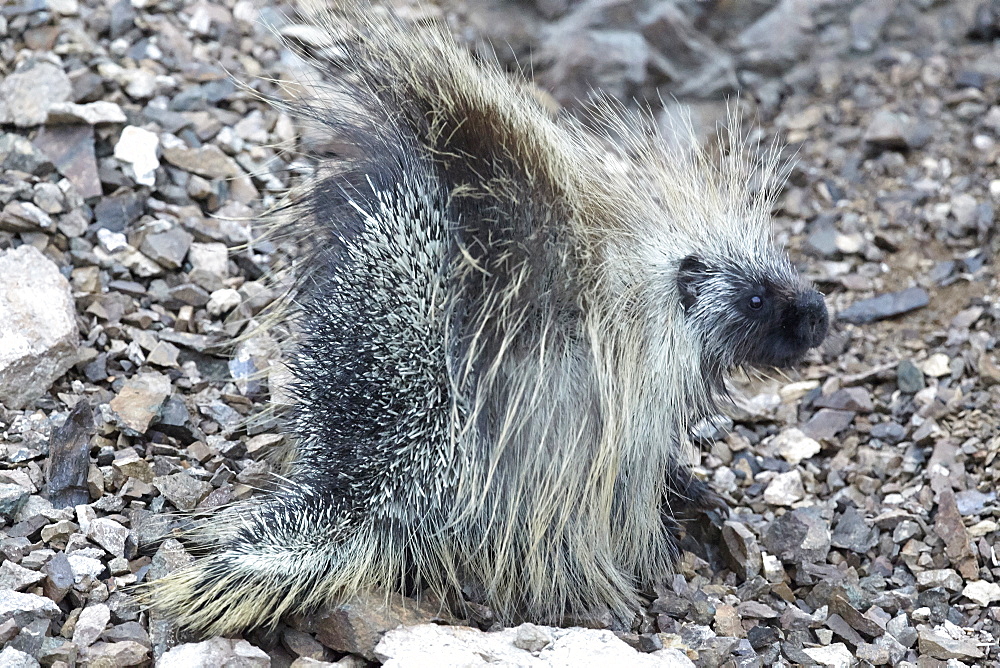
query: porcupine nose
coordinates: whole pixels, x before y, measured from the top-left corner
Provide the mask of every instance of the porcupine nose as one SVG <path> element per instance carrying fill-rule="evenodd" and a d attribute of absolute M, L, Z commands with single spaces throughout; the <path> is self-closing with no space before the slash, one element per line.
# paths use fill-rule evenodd
<path fill-rule="evenodd" d="M 828 330 L 829 319 L 823 296 L 817 291 L 811 290 L 798 297 L 798 308 L 800 315 L 800 333 L 808 348 L 817 347 L 824 339 Z"/>

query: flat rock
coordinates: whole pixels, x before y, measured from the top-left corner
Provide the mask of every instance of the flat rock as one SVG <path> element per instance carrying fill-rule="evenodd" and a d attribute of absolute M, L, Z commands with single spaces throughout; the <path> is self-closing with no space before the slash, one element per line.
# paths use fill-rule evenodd
<path fill-rule="evenodd" d="M 798 508 L 784 514 L 770 524 L 763 538 L 764 547 L 770 553 L 785 562 L 799 564 L 809 562 L 824 563 L 831 546 L 831 535 L 828 522 L 820 516 L 818 510 L 811 508 Z"/>
<path fill-rule="evenodd" d="M 985 657 L 982 649 L 978 647 L 974 640 L 967 638 L 956 639 L 942 632 L 927 628 L 919 630 L 918 637 L 918 646 L 921 653 L 929 657 L 943 660 L 956 659 L 964 661 L 971 659 L 977 659 Z"/>
<path fill-rule="evenodd" d="M 34 144 L 42 155 L 64 176 L 74 185 L 81 196 L 87 198 L 99 196 L 103 192 L 98 170 L 95 148 L 94 128 L 89 125 L 76 124 L 43 127 L 34 139 Z"/>
<path fill-rule="evenodd" d="M 855 302 L 838 314 L 839 319 L 855 324 L 865 324 L 897 316 L 925 307 L 929 304 L 929 295 L 923 288 L 913 287 L 896 292 L 884 294 Z"/>
<path fill-rule="evenodd" d="M 170 501 L 180 510 L 188 511 L 194 510 L 198 503 L 213 490 L 212 486 L 209 482 L 198 480 L 187 474 L 182 472 L 171 475 L 154 478 L 153 485 Z"/>
<path fill-rule="evenodd" d="M 108 101 L 97 101 L 80 105 L 69 102 L 56 103 L 49 106 L 46 124 L 81 124 L 94 125 L 110 123 L 125 123 L 127 118 L 119 105 Z"/>
<path fill-rule="evenodd" d="M 822 447 L 818 441 L 806 435 L 798 428 L 792 427 L 782 431 L 772 440 L 771 445 L 780 456 L 794 466 L 820 452 Z"/>
<path fill-rule="evenodd" d="M 5 523 L 10 522 L 25 505 L 30 495 L 30 490 L 20 485 L 11 483 L 0 483 L 0 517 Z"/>
<path fill-rule="evenodd" d="M 29 127 L 45 123 L 52 105 L 68 101 L 72 94 L 72 82 L 59 66 L 43 61 L 28 61 L 26 65 L 4 79 L 0 84 L 0 99 L 4 104 L 0 109 L 6 108 L 8 118 L 0 118 L 0 122 L 9 122 L 20 127 Z"/>
<path fill-rule="evenodd" d="M 129 434 L 143 434 L 159 415 L 162 406 L 171 393 L 171 383 L 169 377 L 153 372 L 138 374 L 127 381 L 118 394 L 109 404 L 119 426 Z"/>
<path fill-rule="evenodd" d="M 141 643 L 129 640 L 117 642 L 98 642 L 87 648 L 85 654 L 90 666 L 98 666 L 119 667 L 145 665 L 149 652 L 149 648 Z"/>
<path fill-rule="evenodd" d="M 42 394 L 75 363 L 79 339 L 76 321 L 76 309 L 69 283 L 55 264 L 29 243 L 0 253 L 0 400 L 10 408 L 21 409 Z"/>
<path fill-rule="evenodd" d="M 962 595 L 971 600 L 982 607 L 986 607 L 996 601 L 1000 600 L 1000 585 L 992 582 L 981 581 L 970 582 L 962 591 Z"/>
<path fill-rule="evenodd" d="M 21 591 L 32 585 L 38 583 L 46 577 L 43 573 L 25 568 L 10 561 L 5 561 L 0 567 L 0 588 L 16 591 Z"/>
<path fill-rule="evenodd" d="M 650 654 L 641 654 L 609 631 L 578 628 L 561 629 L 540 627 L 551 637 L 551 642 L 535 652 L 516 646 L 520 627 L 487 633 L 469 627 L 422 624 L 389 630 L 375 648 L 375 656 L 387 668 L 449 668 L 505 665 L 527 667 L 594 668 L 612 666 L 679 668 L 692 668 L 695 664 L 677 649 L 662 649 Z"/>
<path fill-rule="evenodd" d="M 244 175 L 243 171 L 235 161 L 214 144 L 207 144 L 199 148 L 190 148 L 182 140 L 165 134 L 162 146 L 162 153 L 164 160 L 174 166 L 197 175 L 209 178 L 236 178 Z"/>
<path fill-rule="evenodd" d="M 180 644 L 165 652 L 158 660 L 156 664 L 158 668 L 218 668 L 222 666 L 229 668 L 269 668 L 271 664 L 270 657 L 262 650 L 241 639 L 235 640 L 217 637 L 203 642 Z"/>
<path fill-rule="evenodd" d="M 849 668 L 855 664 L 855 658 L 853 653 L 842 643 L 836 643 L 824 647 L 810 648 L 806 648 L 801 650 L 807 655 L 816 663 L 822 666 L 833 668 Z"/>
<path fill-rule="evenodd" d="M 28 593 L 22 593 L 4 589 L 0 589 L 0 625 L 12 618 L 17 626 L 22 627 L 37 619 L 52 619 L 61 614 L 60 608 L 49 598 Z"/>
<path fill-rule="evenodd" d="M 107 605 L 101 603 L 87 606 L 82 610 L 76 623 L 73 633 L 72 640 L 80 648 L 87 647 L 95 642 L 101 636 L 110 620 L 111 613 Z"/>

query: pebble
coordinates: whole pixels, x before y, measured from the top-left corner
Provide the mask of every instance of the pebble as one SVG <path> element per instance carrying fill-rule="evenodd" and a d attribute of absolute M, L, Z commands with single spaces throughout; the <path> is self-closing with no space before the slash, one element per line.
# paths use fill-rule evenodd
<path fill-rule="evenodd" d="M 829 524 L 815 508 L 797 508 L 786 513 L 769 524 L 763 539 L 764 548 L 771 554 L 788 563 L 800 564 L 805 563 L 825 562 L 831 543 L 831 536 Z"/>
<path fill-rule="evenodd" d="M 163 495 L 180 510 L 187 511 L 194 510 L 198 503 L 214 489 L 210 483 L 196 479 L 186 473 L 178 473 L 154 478 L 152 483 Z"/>
<path fill-rule="evenodd" d="M 923 389 L 926 385 L 925 379 L 923 373 L 919 367 L 909 360 L 902 360 L 897 367 L 897 386 L 902 393 L 913 394 Z"/>
<path fill-rule="evenodd" d="M 112 414 L 120 428 L 131 434 L 144 434 L 159 414 L 162 406 L 171 393 L 172 389 L 170 379 L 166 376 L 152 371 L 135 375 L 128 380 L 110 404 Z"/>
<path fill-rule="evenodd" d="M 236 162 L 219 148 L 211 143 L 198 148 L 190 148 L 179 138 L 169 135 L 165 135 L 162 141 L 162 155 L 165 161 L 179 168 L 194 174 L 208 178 L 230 179 L 243 176 L 243 171 Z"/>
<path fill-rule="evenodd" d="M 925 361 L 920 364 L 920 369 L 924 375 L 933 378 L 939 378 L 945 376 L 950 375 L 951 371 L 950 366 L 950 358 L 946 355 L 942 353 L 936 353 L 929 356 Z"/>
<path fill-rule="evenodd" d="M 76 309 L 69 283 L 55 264 L 29 243 L 13 249 L 0 252 L 0 401 L 11 408 L 21 408 L 45 393 L 53 383 L 75 363 L 79 339 L 76 318 Z"/>
<path fill-rule="evenodd" d="M 157 149 L 159 145 L 159 137 L 154 133 L 142 128 L 134 126 L 126 126 L 122 131 L 121 136 L 114 148 L 114 157 L 128 164 L 137 183 L 150 186 L 155 185 L 155 173 L 160 164 L 157 155 Z"/>
<path fill-rule="evenodd" d="M 240 305 L 242 297 L 237 290 L 230 288 L 224 288 L 212 292 L 208 302 L 206 308 L 210 314 L 217 317 L 227 313 Z"/>
<path fill-rule="evenodd" d="M 786 473 L 776 475 L 770 482 L 764 492 L 763 498 L 765 502 L 771 505 L 790 506 L 804 497 L 805 493 L 801 473 L 795 469 Z"/>
<path fill-rule="evenodd" d="M 799 428 L 791 427 L 782 431 L 772 440 L 771 445 L 780 456 L 794 466 L 805 460 L 810 458 L 819 453 L 822 448 L 821 444 L 816 440 L 807 436 Z"/>
<path fill-rule="evenodd" d="M 193 242 L 193 235 L 180 227 L 173 227 L 165 231 L 146 235 L 138 249 L 151 259 L 167 269 L 179 269 L 183 263 Z"/>
<path fill-rule="evenodd" d="M 53 619 L 62 613 L 57 605 L 50 599 L 36 594 L 15 592 L 7 589 L 0 589 L 0 625 L 12 619 L 18 627 L 23 627 L 38 619 Z"/>

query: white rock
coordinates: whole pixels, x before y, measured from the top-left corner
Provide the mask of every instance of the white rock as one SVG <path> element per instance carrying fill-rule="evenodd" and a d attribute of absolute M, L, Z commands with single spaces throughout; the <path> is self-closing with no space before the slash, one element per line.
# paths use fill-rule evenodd
<path fill-rule="evenodd" d="M 110 123 L 127 123 L 127 118 L 119 105 L 109 101 L 96 101 L 91 103 L 79 104 L 67 102 L 58 103 L 49 107 L 46 124 L 82 124 L 94 125 Z"/>
<path fill-rule="evenodd" d="M 37 668 L 41 665 L 30 655 L 13 647 L 7 646 L 0 653 L 0 665 L 4 668 Z"/>
<path fill-rule="evenodd" d="M 770 482 L 764 492 L 764 499 L 767 504 L 774 505 L 789 506 L 800 500 L 805 496 L 805 492 L 800 472 L 796 469 L 785 473 L 776 475 Z"/>
<path fill-rule="evenodd" d="M 157 668 L 218 668 L 222 666 L 234 668 L 269 668 L 271 663 L 268 655 L 262 650 L 241 639 L 234 640 L 217 637 L 202 642 L 181 644 L 164 653 L 156 663 Z"/>
<path fill-rule="evenodd" d="M 423 624 L 389 630 L 375 648 L 376 657 L 383 662 L 385 668 L 471 668 L 503 665 L 527 668 L 603 668 L 611 666 L 627 666 L 637 668 L 693 668 L 694 664 L 683 653 L 661 651 L 654 654 L 639 653 L 614 635 L 611 631 L 576 628 L 567 629 L 535 627 L 551 637 L 551 642 L 535 652 L 522 649 L 516 645 L 520 627 L 487 633 L 468 627 Z"/>
<path fill-rule="evenodd" d="M 76 310 L 69 283 L 54 263 L 33 246 L 25 244 L 17 248 L 0 253 L 0 400 L 10 408 L 19 409 L 46 392 L 55 380 L 62 376 L 76 361 L 79 338 L 76 320 Z"/>
<path fill-rule="evenodd" d="M 103 572 L 104 568 L 104 564 L 98 559 L 76 553 L 72 553 L 67 557 L 73 573 L 75 583 L 79 584 L 87 576 L 95 578 Z"/>
<path fill-rule="evenodd" d="M 224 288 L 212 292 L 206 308 L 211 315 L 218 316 L 228 312 L 239 306 L 242 300 L 241 296 L 237 290 L 230 288 Z"/>
<path fill-rule="evenodd" d="M 990 582 L 980 580 L 968 584 L 962 591 L 962 595 L 976 603 L 982 607 L 986 607 L 996 601 L 1000 600 L 1000 585 Z"/>
<path fill-rule="evenodd" d="M 87 531 L 87 537 L 101 546 L 111 555 L 117 557 L 123 557 L 124 553 L 126 540 L 128 536 L 128 529 L 113 520 L 106 518 L 98 518 L 91 521 Z"/>
<path fill-rule="evenodd" d="M 825 647 L 807 648 L 801 650 L 819 664 L 823 666 L 834 668 L 849 668 L 854 665 L 855 661 L 854 656 L 843 643 L 835 643 Z"/>
<path fill-rule="evenodd" d="M 137 183 L 150 186 L 155 185 L 155 171 L 160 165 L 157 155 L 159 140 L 157 134 L 136 126 L 126 126 L 122 131 L 121 136 L 114 149 L 114 157 L 128 164 L 131 168 Z"/>
<path fill-rule="evenodd" d="M 18 627 L 22 627 L 37 619 L 44 618 L 54 618 L 61 614 L 59 607 L 49 598 L 29 593 L 21 593 L 3 589 L 0 593 L 0 626 L 12 618 Z"/>
<path fill-rule="evenodd" d="M 951 373 L 949 357 L 945 354 L 941 353 L 935 353 L 929 357 L 920 364 L 920 369 L 926 375 L 935 378 L 943 377 Z"/>
<path fill-rule="evenodd" d="M 220 277 L 228 276 L 228 250 L 225 244 L 212 242 L 208 243 L 195 242 L 191 244 L 188 253 L 188 259 L 192 266 L 193 270 L 199 270 Z"/>
<path fill-rule="evenodd" d="M 794 465 L 819 453 L 823 447 L 818 441 L 807 436 L 800 430 L 796 428 L 789 428 L 778 434 L 773 440 L 771 445 L 785 460 Z"/>
<path fill-rule="evenodd" d="M 95 642 L 104 631 L 110 620 L 110 610 L 107 605 L 100 603 L 86 607 L 82 610 L 78 619 L 73 633 L 72 640 L 79 648 L 87 647 Z"/>

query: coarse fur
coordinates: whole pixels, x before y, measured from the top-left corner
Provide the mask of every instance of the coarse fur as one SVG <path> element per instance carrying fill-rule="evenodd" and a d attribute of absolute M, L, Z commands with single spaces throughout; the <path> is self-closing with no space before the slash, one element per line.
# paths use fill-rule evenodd
<path fill-rule="evenodd" d="M 761 161 L 737 141 L 720 161 L 711 160 L 689 132 L 672 144 L 609 102 L 595 112 L 596 135 L 570 119 L 553 119 L 527 87 L 488 63 L 478 63 L 437 27 L 414 28 L 358 2 L 338 2 L 333 12 L 312 8 L 314 19 L 348 44 L 347 69 L 301 110 L 333 136 L 356 146 L 355 156 L 325 165 L 287 216 L 296 234 L 313 242 L 292 300 L 297 334 L 290 361 L 297 396 L 289 428 L 298 440 L 294 463 L 280 488 L 223 511 L 201 524 L 194 537 L 206 556 L 152 584 L 146 600 L 181 626 L 210 635 L 275 624 L 284 614 L 342 601 L 361 591 L 427 590 L 444 600 L 458 598 L 464 585 L 479 589 L 499 620 L 558 623 L 565 614 L 608 611 L 625 622 L 635 614 L 639 589 L 671 571 L 676 503 L 705 504 L 707 488 L 693 477 L 685 451 L 689 426 L 712 411 L 727 373 L 738 366 L 790 365 L 821 340 L 827 327 L 822 298 L 803 282 L 771 239 L 769 210 L 779 177 L 773 154 Z"/>

